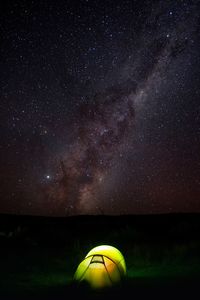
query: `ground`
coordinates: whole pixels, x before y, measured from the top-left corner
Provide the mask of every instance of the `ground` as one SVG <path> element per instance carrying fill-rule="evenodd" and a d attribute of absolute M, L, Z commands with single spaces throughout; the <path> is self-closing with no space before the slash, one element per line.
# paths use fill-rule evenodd
<path fill-rule="evenodd" d="M 188 299 L 199 292 L 200 266 L 200 214 L 167 214 L 165 215 L 132 215 L 110 216 L 101 215 L 97 216 L 78 216 L 62 218 L 6 215 L 1 215 L 0 222 L 0 264 L 1 268 L 0 277 L 0 299 L 32 299 L 67 299 L 71 293 L 75 297 L 98 299 L 114 296 L 135 298 L 136 296 L 143 300 L 152 296 L 157 299 L 163 299 L 175 296 Z M 127 274 L 120 284 L 108 289 L 93 292 L 85 283 L 79 284 L 72 279 L 78 265 L 84 257 L 92 248 L 101 244 L 105 244 L 117 247 L 124 256 L 127 268 Z"/>

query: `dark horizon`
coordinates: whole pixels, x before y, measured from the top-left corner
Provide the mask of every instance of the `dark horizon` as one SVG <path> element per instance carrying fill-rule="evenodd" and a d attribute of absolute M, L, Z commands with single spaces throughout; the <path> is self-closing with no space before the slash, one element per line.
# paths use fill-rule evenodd
<path fill-rule="evenodd" d="M 1 34 L 0 55 L 0 99 L 2 107 L 1 111 L 0 174 L 0 213 L 26 215 L 61 216 L 92 214 L 97 215 L 188 213 L 200 213 L 200 75 L 200 8 L 197 0 L 171 1 L 123 0 L 109 1 L 86 0 L 76 1 L 9 1 L 0 4 L 0 30 Z"/>

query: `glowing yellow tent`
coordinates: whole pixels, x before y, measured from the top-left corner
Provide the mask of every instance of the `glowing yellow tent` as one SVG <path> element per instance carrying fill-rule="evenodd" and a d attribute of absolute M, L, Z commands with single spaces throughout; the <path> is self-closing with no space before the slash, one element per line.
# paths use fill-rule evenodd
<path fill-rule="evenodd" d="M 95 289 L 100 288 L 111 286 L 119 282 L 126 273 L 126 266 L 124 258 L 121 252 L 116 248 L 112 246 L 106 245 L 102 245 L 94 248 L 88 253 L 84 259 L 79 265 L 75 273 L 74 278 L 77 281 L 84 281 L 88 282 L 91 287 Z"/>

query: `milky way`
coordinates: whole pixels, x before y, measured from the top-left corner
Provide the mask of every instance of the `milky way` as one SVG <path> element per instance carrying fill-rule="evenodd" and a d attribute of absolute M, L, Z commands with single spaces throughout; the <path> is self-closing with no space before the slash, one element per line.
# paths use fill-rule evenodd
<path fill-rule="evenodd" d="M 100 10 L 98 2 L 82 2 L 78 6 L 63 4 L 40 7 L 16 5 L 15 11 L 8 6 L 7 17 L 2 19 L 8 28 L 4 38 L 5 42 L 1 48 L 6 60 L 2 66 L 2 94 L 5 107 L 3 139 L 5 143 L 3 150 L 2 174 L 7 174 L 0 180 L 4 183 L 2 209 L 23 213 L 63 215 L 93 213 L 124 213 L 187 210 L 198 206 L 196 200 L 200 192 L 200 184 L 196 179 L 197 175 L 196 148 L 199 142 L 195 134 L 198 130 L 198 117 L 194 115 L 198 109 L 198 38 L 199 14 L 197 1 L 134 1 L 120 1 L 102 4 L 103 10 Z M 187 176 L 192 169 L 190 178 Z M 17 23 L 18 18 L 23 21 Z"/>
<path fill-rule="evenodd" d="M 135 118 L 152 94 L 159 93 L 161 89 L 167 90 L 167 84 L 165 80 L 170 64 L 183 52 L 188 48 L 188 41 L 186 37 L 193 32 L 196 19 L 185 19 L 184 12 L 180 11 L 179 19 L 174 23 L 174 27 L 169 29 L 165 35 L 163 35 L 163 28 L 157 27 L 156 23 L 162 16 L 163 11 L 157 11 L 157 14 L 153 14 L 143 29 L 143 33 L 136 45 L 137 54 L 131 53 L 128 59 L 122 64 L 118 70 L 118 75 L 114 74 L 115 82 L 94 96 L 91 101 L 86 102 L 79 106 L 76 118 L 79 121 L 72 125 L 72 130 L 75 141 L 70 144 L 70 149 L 60 158 L 58 177 L 54 183 L 47 187 L 47 194 L 51 203 L 59 203 L 66 213 L 101 213 L 104 209 L 100 207 L 102 202 L 101 195 L 102 189 L 105 189 L 105 183 L 110 175 L 110 171 L 113 167 L 129 148 L 134 147 L 131 142 L 135 129 Z M 148 35 L 148 29 L 154 27 L 153 34 L 150 38 Z"/>
<path fill-rule="evenodd" d="M 91 105 L 84 104 L 80 109 L 79 123 L 76 129 L 73 129 L 77 137 L 77 141 L 70 146 L 71 150 L 66 155 L 61 162 L 62 171 L 64 175 L 59 186 L 58 191 L 53 187 L 56 199 L 61 195 L 60 201 L 65 201 L 69 208 L 81 211 L 93 210 L 96 204 L 98 189 L 106 178 L 106 173 L 112 165 L 117 156 L 121 151 L 121 149 L 129 136 L 131 130 L 134 130 L 134 118 L 135 120 L 134 104 L 131 96 L 133 91 L 128 91 L 126 95 L 123 89 L 113 87 L 111 91 L 106 91 L 103 95 L 98 95 L 98 99 Z"/>

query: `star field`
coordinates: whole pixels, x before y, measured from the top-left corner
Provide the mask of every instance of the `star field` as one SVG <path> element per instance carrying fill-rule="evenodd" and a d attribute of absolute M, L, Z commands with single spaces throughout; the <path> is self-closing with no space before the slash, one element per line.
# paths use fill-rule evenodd
<path fill-rule="evenodd" d="M 0 150 L 1 156 L 0 189 L 0 212 L 47 215 L 148 213 L 200 211 L 200 160 L 199 156 L 200 136 L 200 105 L 199 13 L 199 1 L 91 1 L 36 1 L 8 1 L 1 5 L 0 22 L 0 58 L 1 135 Z"/>

